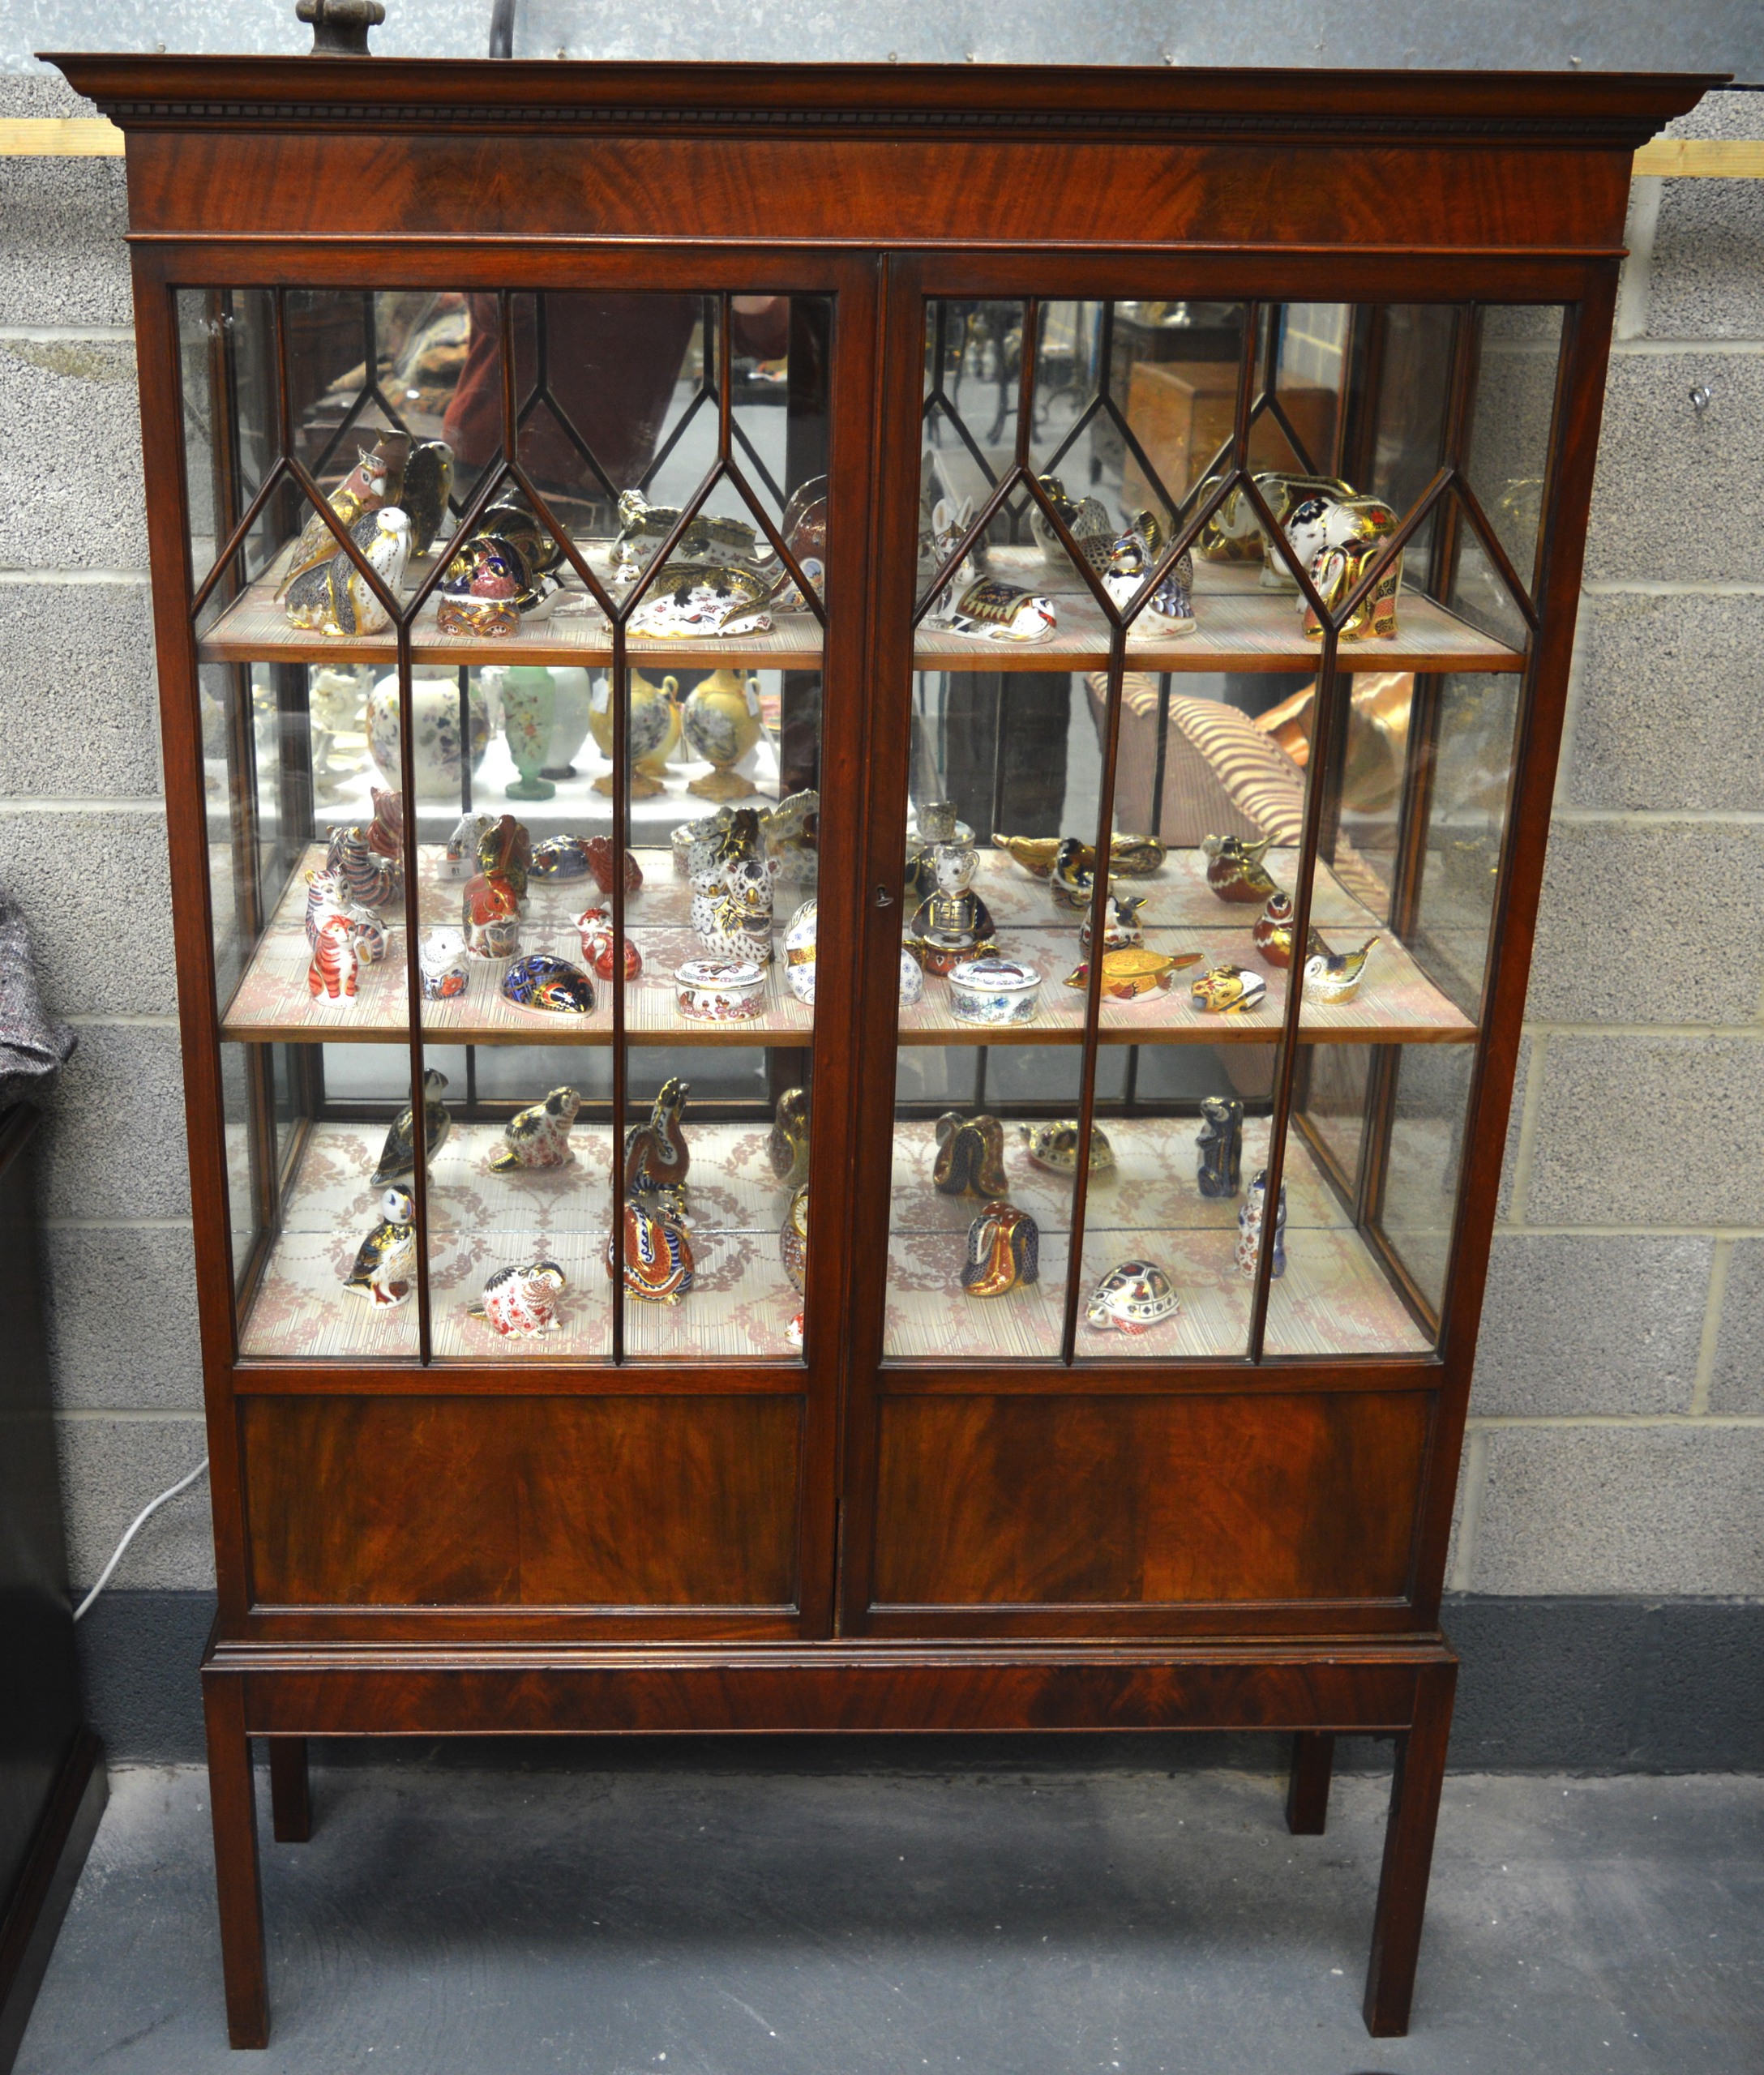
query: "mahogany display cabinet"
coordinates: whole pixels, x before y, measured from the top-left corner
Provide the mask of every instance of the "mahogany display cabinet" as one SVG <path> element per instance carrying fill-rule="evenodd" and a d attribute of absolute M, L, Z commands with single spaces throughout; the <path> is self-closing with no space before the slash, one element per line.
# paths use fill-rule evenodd
<path fill-rule="evenodd" d="M 1364 2009 L 1376 2034 L 1407 2025 L 1456 1669 L 1439 1610 L 1565 692 L 1632 152 L 1715 81 L 1668 77 L 597 65 L 79 56 L 54 61 L 124 129 L 220 1598 L 204 1679 L 230 2033 L 262 2046 L 268 2026 L 250 1749 L 268 1739 L 277 1838 L 306 1834 L 308 1737 L 513 1732 L 1218 1729 L 1295 1732 L 1290 1824 L 1321 1830 L 1335 1735 L 1392 1736 L 1398 1755 Z M 759 968 L 745 1016 L 718 1020 L 679 969 L 704 959 Z"/>

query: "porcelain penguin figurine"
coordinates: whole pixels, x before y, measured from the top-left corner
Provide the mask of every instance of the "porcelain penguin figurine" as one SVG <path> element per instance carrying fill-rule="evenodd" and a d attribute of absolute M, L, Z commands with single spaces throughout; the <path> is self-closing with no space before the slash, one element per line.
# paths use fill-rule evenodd
<path fill-rule="evenodd" d="M 670 1077 L 657 1092 L 648 1122 L 632 1126 L 627 1133 L 623 1157 L 623 1185 L 627 1196 L 636 1199 L 657 1197 L 683 1217 L 691 1154 L 681 1125 L 691 1085 L 678 1077 Z"/>
<path fill-rule="evenodd" d="M 569 1133 L 582 1098 L 573 1088 L 561 1086 L 552 1090 L 542 1102 L 520 1111 L 505 1127 L 503 1143 L 490 1157 L 488 1167 L 494 1173 L 509 1173 L 524 1169 L 554 1169 L 572 1162 Z"/>
<path fill-rule="evenodd" d="M 407 1188 L 395 1186 L 386 1189 L 380 1203 L 381 1218 L 361 1243 L 351 1273 L 342 1286 L 346 1290 L 365 1298 L 375 1308 L 392 1308 L 409 1300 L 416 1262 L 413 1199 Z"/>
<path fill-rule="evenodd" d="M 1197 1178 L 1200 1195 L 1207 1199 L 1234 1198 L 1240 1192 L 1241 1179 L 1244 1103 L 1231 1097 L 1206 1097 L 1201 1102 L 1201 1123 L 1196 1142 L 1201 1157 Z"/>
<path fill-rule="evenodd" d="M 412 1110 L 409 1106 L 398 1115 L 388 1132 L 371 1184 L 380 1187 L 413 1175 L 415 1169 L 414 1127 Z M 426 1162 L 430 1162 L 447 1138 L 452 1119 L 441 1100 L 441 1091 L 448 1085 L 447 1076 L 432 1067 L 424 1073 Z"/>

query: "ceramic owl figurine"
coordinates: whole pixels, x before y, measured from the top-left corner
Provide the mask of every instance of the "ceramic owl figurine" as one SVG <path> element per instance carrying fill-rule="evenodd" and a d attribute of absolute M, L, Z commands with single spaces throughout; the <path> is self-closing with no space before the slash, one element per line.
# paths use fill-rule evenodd
<path fill-rule="evenodd" d="M 347 553 L 339 547 L 330 559 L 304 571 L 291 581 L 284 600 L 284 614 L 292 625 L 340 639 L 379 633 L 390 624 L 391 615 Z M 387 594 L 396 600 L 400 593 L 409 557 L 410 529 L 407 515 L 395 505 L 362 514 L 349 528 L 349 537 Z"/>
<path fill-rule="evenodd" d="M 1207 1096 L 1201 1102 L 1201 1123 L 1196 1142 L 1200 1157 L 1197 1179 L 1200 1194 L 1205 1199 L 1235 1198 L 1240 1188 L 1244 1115 L 1244 1103 L 1235 1099 Z"/>
<path fill-rule="evenodd" d="M 567 1284 L 563 1270 L 555 1261 L 540 1257 L 527 1263 L 498 1269 L 486 1281 L 479 1304 L 471 1308 L 468 1315 L 486 1323 L 506 1337 L 536 1337 L 559 1330 L 559 1301 Z"/>
<path fill-rule="evenodd" d="M 409 1301 L 417 1261 L 413 1200 L 410 1192 L 400 1186 L 387 1188 L 380 1202 L 380 1219 L 361 1243 L 352 1270 L 342 1286 L 347 1291 L 363 1298 L 375 1308 L 393 1308 Z"/>
<path fill-rule="evenodd" d="M 332 510 L 353 537 L 357 521 L 386 507 L 400 505 L 410 446 L 409 434 L 389 430 L 381 434 L 373 450 L 358 449 L 357 465 L 328 498 Z M 288 597 L 298 581 L 313 571 L 327 567 L 340 551 L 334 533 L 316 511 L 310 511 L 297 541 L 276 593 L 278 602 Z"/>
<path fill-rule="evenodd" d="M 566 1085 L 552 1089 L 542 1102 L 520 1111 L 506 1125 L 502 1142 L 488 1162 L 490 1171 L 502 1174 L 526 1169 L 554 1169 L 571 1163 L 570 1130 L 583 1099 L 576 1090 Z"/>
<path fill-rule="evenodd" d="M 412 1109 L 407 1106 L 397 1116 L 388 1132 L 372 1182 L 374 1187 L 382 1187 L 413 1175 L 415 1169 L 415 1132 Z M 447 1077 L 439 1070 L 430 1067 L 423 1073 L 426 1161 L 430 1163 L 447 1138 L 452 1119 L 441 1099 L 441 1093 L 447 1085 Z"/>

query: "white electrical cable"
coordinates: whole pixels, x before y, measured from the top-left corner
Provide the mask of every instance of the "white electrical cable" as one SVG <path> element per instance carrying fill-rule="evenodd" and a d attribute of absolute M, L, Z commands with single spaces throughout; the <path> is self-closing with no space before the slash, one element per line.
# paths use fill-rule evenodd
<path fill-rule="evenodd" d="M 209 1467 L 206 1454 L 200 1462 L 181 1480 L 154 1498 L 137 1516 L 122 1538 L 98 1579 L 73 1614 L 73 1619 L 76 1624 L 82 1619 L 107 1585 L 136 1534 L 156 1511 L 192 1485 Z"/>

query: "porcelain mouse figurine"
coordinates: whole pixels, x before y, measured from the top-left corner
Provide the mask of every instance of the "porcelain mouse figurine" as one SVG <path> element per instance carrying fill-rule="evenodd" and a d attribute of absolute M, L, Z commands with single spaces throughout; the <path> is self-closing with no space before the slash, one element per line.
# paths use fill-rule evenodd
<path fill-rule="evenodd" d="M 996 1118 L 985 1114 L 967 1119 L 953 1110 L 939 1118 L 935 1127 L 938 1149 L 933 1167 L 933 1186 L 939 1193 L 948 1196 L 973 1195 L 987 1198 L 1004 1196 L 1008 1185 L 1004 1167 L 1003 1127 Z"/>
<path fill-rule="evenodd" d="M 413 1175 L 415 1168 L 414 1127 L 412 1109 L 407 1105 L 390 1127 L 371 1184 L 378 1188 Z M 448 1085 L 446 1075 L 430 1067 L 423 1075 L 426 1161 L 430 1164 L 449 1135 L 452 1119 L 441 1100 L 441 1092 Z"/>
<path fill-rule="evenodd" d="M 1214 1200 L 1236 1197 L 1241 1185 L 1244 1104 L 1237 1099 L 1209 1096 L 1201 1100 L 1201 1122 L 1196 1141 L 1200 1157 L 1197 1179 L 1201 1197 Z"/>
<path fill-rule="evenodd" d="M 469 963 L 463 935 L 456 930 L 438 927 L 425 932 L 418 945 L 418 961 L 421 989 L 425 999 L 437 1001 L 456 998 L 465 992 L 469 978 Z"/>
<path fill-rule="evenodd" d="M 965 1294 L 972 1298 L 986 1298 L 1002 1295 L 1019 1286 L 1035 1284 L 1038 1278 L 1038 1226 L 1030 1214 L 1001 1200 L 987 1202 L 970 1226 L 961 1280 Z"/>
<path fill-rule="evenodd" d="M 380 1202 L 380 1219 L 361 1243 L 351 1272 L 342 1286 L 346 1290 L 366 1298 L 375 1308 L 393 1308 L 409 1300 L 416 1265 L 414 1204 L 411 1192 L 400 1186 L 387 1188 Z"/>
<path fill-rule="evenodd" d="M 490 1172 L 503 1174 L 525 1169 L 554 1169 L 572 1162 L 569 1132 L 583 1099 L 574 1088 L 563 1085 L 552 1090 L 542 1102 L 518 1112 L 505 1127 L 502 1143 L 488 1162 Z"/>
<path fill-rule="evenodd" d="M 484 1321 L 507 1337 L 536 1337 L 559 1330 L 559 1301 L 567 1284 L 564 1272 L 557 1262 L 542 1257 L 524 1264 L 497 1269 L 486 1281 L 479 1305 L 472 1307 L 467 1316 Z"/>

